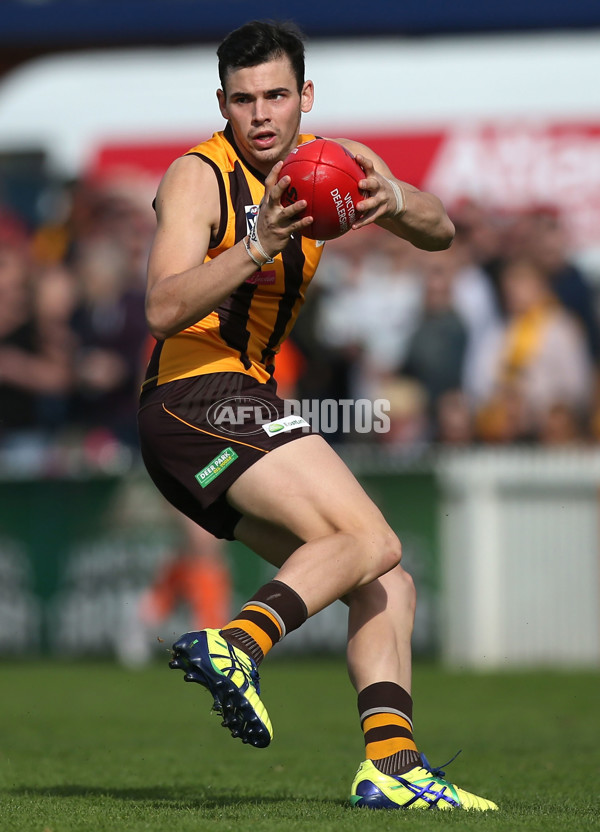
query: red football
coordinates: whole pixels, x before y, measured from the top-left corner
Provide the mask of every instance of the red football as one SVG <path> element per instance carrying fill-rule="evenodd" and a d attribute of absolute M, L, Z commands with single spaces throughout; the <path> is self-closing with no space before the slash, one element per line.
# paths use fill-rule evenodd
<path fill-rule="evenodd" d="M 300 216 L 313 216 L 313 223 L 301 233 L 308 238 L 319 240 L 329 240 L 339 237 L 351 229 L 352 224 L 359 217 L 355 206 L 363 197 L 357 183 L 366 176 L 350 152 L 339 143 L 325 139 L 315 139 L 297 146 L 285 159 L 279 177 L 290 176 L 291 181 L 282 198 L 282 204 L 286 206 L 302 199 L 306 200 L 308 206 Z"/>

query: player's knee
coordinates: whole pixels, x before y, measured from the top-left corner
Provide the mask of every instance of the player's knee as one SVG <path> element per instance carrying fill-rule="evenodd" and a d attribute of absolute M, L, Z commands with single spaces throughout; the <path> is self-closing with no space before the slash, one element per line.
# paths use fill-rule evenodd
<path fill-rule="evenodd" d="M 399 565 L 402 557 L 402 548 L 400 540 L 396 534 L 389 528 L 386 538 L 387 545 L 386 546 L 386 557 L 388 561 L 390 570 Z"/>
<path fill-rule="evenodd" d="M 388 527 L 381 532 L 374 543 L 374 556 L 377 564 L 376 568 L 377 574 L 373 577 L 378 577 L 387 573 L 395 568 L 400 563 L 402 552 L 401 544 L 399 539 L 395 533 Z"/>

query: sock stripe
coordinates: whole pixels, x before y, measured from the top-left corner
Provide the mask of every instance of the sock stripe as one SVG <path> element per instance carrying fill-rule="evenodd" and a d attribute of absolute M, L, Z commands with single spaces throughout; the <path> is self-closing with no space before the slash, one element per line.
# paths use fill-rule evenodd
<path fill-rule="evenodd" d="M 251 638 L 258 646 L 262 652 L 263 656 L 272 648 L 273 642 L 262 627 L 246 619 L 240 620 L 237 619 L 229 624 L 221 632 L 225 634 L 231 630 L 240 630 Z"/>
<path fill-rule="evenodd" d="M 361 716 L 367 713 L 384 710 L 400 713 L 410 720 L 412 720 L 413 703 L 410 694 L 398 684 L 391 682 L 376 682 L 363 689 L 358 695 L 358 709 Z"/>
<path fill-rule="evenodd" d="M 303 600 L 293 589 L 282 582 L 273 580 L 263 586 L 244 606 L 238 615 L 220 631 L 225 639 L 251 656 L 258 666 L 273 646 L 288 633 L 301 626 L 307 617 L 307 609 Z"/>
<path fill-rule="evenodd" d="M 250 622 L 263 629 L 271 640 L 273 644 L 277 643 L 281 638 L 281 633 L 279 629 L 272 619 L 267 616 L 261 611 L 255 611 L 245 606 L 240 613 L 236 616 L 235 622 L 236 626 L 243 628 L 245 620 Z"/>
<path fill-rule="evenodd" d="M 406 713 L 386 706 L 371 708 L 365 711 L 360 714 L 361 723 L 364 724 L 365 720 L 369 717 L 376 714 L 392 714 L 401 717 L 409 724 L 412 730 L 412 721 Z"/>
<path fill-rule="evenodd" d="M 366 717 L 362 722 L 362 728 L 365 733 L 373 729 L 383 726 L 393 725 L 406 730 L 412 732 L 413 727 L 410 721 L 403 716 L 387 713 L 374 714 Z"/>
<path fill-rule="evenodd" d="M 358 709 L 364 734 L 366 758 L 372 760 L 377 769 L 387 774 L 400 774 L 419 764 L 420 756 L 412 734 L 413 726 L 412 721 L 413 703 L 409 692 L 394 682 L 383 681 L 372 683 L 358 693 Z"/>
<path fill-rule="evenodd" d="M 412 751 L 416 752 L 417 748 L 413 739 L 397 738 L 390 739 L 372 743 L 366 744 L 366 755 L 367 759 L 378 760 L 391 756 L 400 751 Z"/>
<path fill-rule="evenodd" d="M 275 641 L 282 639 L 286 634 L 286 627 L 281 617 L 270 607 L 262 602 L 252 601 L 245 605 L 242 611 L 245 612 L 256 612 L 257 614 L 267 616 L 278 630 L 278 637 Z"/>
<path fill-rule="evenodd" d="M 367 744 L 378 741 L 390 739 L 395 737 L 413 740 L 412 733 L 409 729 L 403 728 L 393 725 L 388 725 L 370 729 L 364 735 L 366 745 Z"/>

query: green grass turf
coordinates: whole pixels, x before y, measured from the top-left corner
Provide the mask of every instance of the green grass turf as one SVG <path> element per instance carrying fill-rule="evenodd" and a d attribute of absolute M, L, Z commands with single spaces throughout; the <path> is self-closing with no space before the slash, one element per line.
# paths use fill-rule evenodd
<path fill-rule="evenodd" d="M 274 831 L 321 830 L 435 830 L 443 828 L 577 832 L 600 828 L 599 675 L 590 673 L 457 674 L 429 666 L 416 667 L 414 686 L 417 739 L 433 764 L 440 764 L 462 747 L 463 752 L 446 773 L 456 783 L 498 801 L 500 813 L 369 812 L 350 809 L 345 798 L 363 750 L 353 693 L 340 660 L 269 660 L 263 670 L 263 695 L 275 725 L 275 740 L 267 750 L 252 749 L 232 740 L 210 711 L 210 697 L 199 685 L 184 684 L 182 675 L 159 665 L 133 672 L 108 663 L 0 663 L 0 831 L 5 832 L 57 832 L 121 830 L 128 832 Z"/>

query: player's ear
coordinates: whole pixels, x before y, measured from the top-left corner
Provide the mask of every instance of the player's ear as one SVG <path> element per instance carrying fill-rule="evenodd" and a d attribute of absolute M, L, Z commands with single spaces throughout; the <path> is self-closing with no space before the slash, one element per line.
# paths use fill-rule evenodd
<path fill-rule="evenodd" d="M 227 109 L 226 100 L 225 94 L 223 90 L 219 88 L 216 92 L 217 97 L 219 105 L 220 112 L 224 119 L 228 120 L 229 118 Z"/>
<path fill-rule="evenodd" d="M 301 112 L 308 113 L 312 109 L 314 101 L 314 86 L 312 80 L 307 80 L 304 84 L 301 93 Z"/>

